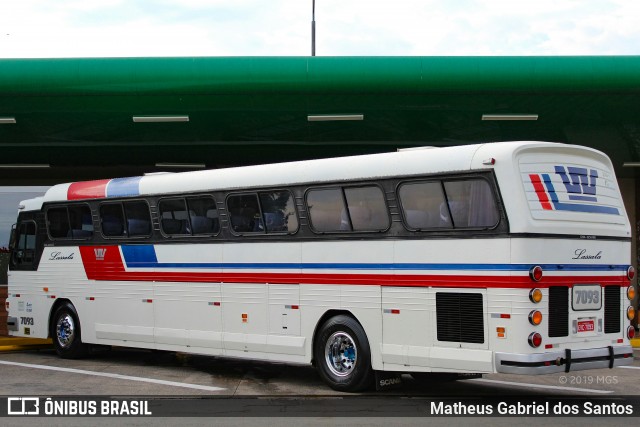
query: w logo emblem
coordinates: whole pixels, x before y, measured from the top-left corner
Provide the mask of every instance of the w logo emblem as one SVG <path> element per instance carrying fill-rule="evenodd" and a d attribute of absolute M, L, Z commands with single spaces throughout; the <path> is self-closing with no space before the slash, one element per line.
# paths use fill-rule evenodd
<path fill-rule="evenodd" d="M 107 249 L 105 248 L 95 248 L 94 251 L 96 260 L 99 261 L 103 261 L 105 258 L 106 253 Z"/>
<path fill-rule="evenodd" d="M 578 167 L 573 167 L 555 166 L 555 173 L 560 176 L 565 187 L 569 195 L 569 199 L 573 200 L 597 202 L 596 193 L 596 181 L 598 177 L 598 172 L 596 170 Z"/>

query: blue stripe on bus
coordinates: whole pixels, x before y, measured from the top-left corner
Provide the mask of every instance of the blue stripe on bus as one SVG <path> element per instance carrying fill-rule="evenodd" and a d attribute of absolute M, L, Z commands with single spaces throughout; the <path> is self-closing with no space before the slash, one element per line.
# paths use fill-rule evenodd
<path fill-rule="evenodd" d="M 467 264 L 455 263 L 197 263 L 159 263 L 153 245 L 134 245 L 130 246 L 122 245 L 122 251 L 127 267 L 132 268 L 186 269 L 276 269 L 286 270 L 291 269 L 314 270 L 386 270 L 390 271 L 429 270 L 441 271 L 452 270 L 475 271 L 528 271 L 535 265 L 539 265 L 546 271 L 627 271 L 628 265 L 594 264 L 596 265 L 558 264 L 489 264 L 471 263 Z"/>
<path fill-rule="evenodd" d="M 576 212 L 595 213 L 618 215 L 620 214 L 617 208 L 587 204 L 577 203 L 568 203 L 560 202 L 557 195 L 549 174 L 542 174 L 543 181 L 546 187 L 554 207 L 556 210 Z"/>
<path fill-rule="evenodd" d="M 140 194 L 139 188 L 139 184 L 142 177 L 130 177 L 126 178 L 117 178 L 113 179 L 107 184 L 106 189 L 106 197 L 119 197 L 136 196 Z"/>
<path fill-rule="evenodd" d="M 155 266 L 158 264 L 154 246 L 152 245 L 139 245 L 131 246 L 123 245 L 121 248 L 124 259 L 128 267 L 132 267 L 147 268 Z"/>

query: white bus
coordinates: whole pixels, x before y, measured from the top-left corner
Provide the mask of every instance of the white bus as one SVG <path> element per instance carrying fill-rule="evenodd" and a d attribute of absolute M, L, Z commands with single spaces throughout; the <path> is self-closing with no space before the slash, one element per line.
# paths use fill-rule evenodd
<path fill-rule="evenodd" d="M 400 151 L 382 154 L 63 184 L 52 187 L 43 197 L 22 202 L 11 245 L 8 309 L 12 336 L 52 338 L 58 354 L 66 359 L 82 356 L 94 345 L 122 346 L 315 365 L 322 379 L 335 390 L 354 391 L 368 387 L 377 373 L 410 373 L 415 376 L 491 373 L 541 374 L 630 365 L 632 361 L 634 270 L 630 263 L 631 230 L 610 160 L 597 150 L 563 144 L 536 142 L 512 142 Z"/>

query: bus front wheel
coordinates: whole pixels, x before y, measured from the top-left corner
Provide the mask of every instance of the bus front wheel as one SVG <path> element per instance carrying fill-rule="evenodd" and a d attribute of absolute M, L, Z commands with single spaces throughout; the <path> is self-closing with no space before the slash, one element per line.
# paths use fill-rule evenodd
<path fill-rule="evenodd" d="M 315 340 L 314 357 L 318 371 L 323 380 L 334 390 L 352 392 L 363 390 L 372 384 L 373 373 L 371 367 L 371 355 L 368 340 L 362 327 L 354 318 L 344 315 L 338 315 L 327 320 L 321 327 Z"/>
<path fill-rule="evenodd" d="M 80 322 L 76 311 L 72 304 L 66 303 L 57 308 L 52 319 L 51 328 L 51 335 L 54 346 L 57 353 L 60 357 L 71 359 L 85 356 L 88 352 L 88 346 L 81 341 L 81 333 Z"/>

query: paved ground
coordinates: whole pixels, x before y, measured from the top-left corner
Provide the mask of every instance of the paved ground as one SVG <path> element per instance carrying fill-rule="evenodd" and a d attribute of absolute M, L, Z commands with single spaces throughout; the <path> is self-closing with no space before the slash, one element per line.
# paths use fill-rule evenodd
<path fill-rule="evenodd" d="M 636 350 L 633 367 L 530 377 L 511 375 L 487 375 L 482 378 L 441 384 L 421 384 L 405 375 L 403 387 L 394 390 L 362 393 L 360 400 L 350 400 L 352 395 L 336 392 L 325 386 L 312 367 L 259 362 L 118 348 L 80 360 L 61 360 L 47 345 L 6 347 L 0 354 L 1 396 L 90 396 L 171 397 L 204 399 L 207 404 L 225 408 L 234 413 L 232 418 L 215 418 L 117 419 L 117 425 L 199 425 L 203 423 L 225 425 L 294 425 L 293 418 L 236 417 L 243 414 L 250 415 L 256 405 L 269 412 L 269 405 L 284 405 L 283 411 L 317 405 L 326 405 L 331 423 L 351 425 L 425 425 L 419 418 L 365 418 L 373 413 L 380 413 L 385 405 L 396 406 L 445 399 L 453 401 L 475 399 L 485 402 L 513 397 L 517 400 L 542 402 L 549 399 L 574 399 L 579 395 L 585 399 L 612 398 L 628 395 L 640 396 L 640 350 Z M 61 418 L 36 418 L 22 419 L 10 418 L 4 425 L 107 425 L 106 419 Z M 330 412 L 344 403 L 356 405 L 362 412 L 361 416 L 344 418 Z M 429 424 L 442 425 L 468 424 L 470 418 L 429 418 Z M 295 425 L 326 425 L 327 419 L 317 415 L 297 421 Z M 473 419 L 485 425 L 507 425 L 508 418 Z M 561 418 L 538 418 L 536 424 L 557 424 Z M 626 421 L 619 419 L 597 419 L 600 424 L 620 424 Z M 578 418 L 562 418 L 562 425 L 578 425 Z M 518 418 L 519 425 L 533 424 L 537 418 Z M 640 406 L 634 412 L 640 415 Z"/>

